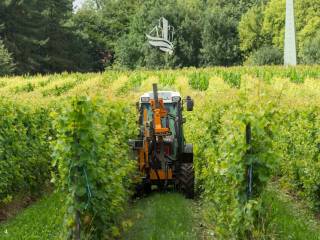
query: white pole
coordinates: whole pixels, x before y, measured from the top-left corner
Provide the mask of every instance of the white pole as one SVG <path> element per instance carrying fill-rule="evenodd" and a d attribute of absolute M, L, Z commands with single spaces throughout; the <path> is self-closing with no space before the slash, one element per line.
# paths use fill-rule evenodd
<path fill-rule="evenodd" d="M 295 27 L 294 6 L 294 1 L 292 0 L 286 0 L 286 14 L 285 33 L 284 54 L 284 65 L 287 66 L 292 65 L 290 66 L 295 66 L 297 65 L 296 46 L 296 36 Z"/>

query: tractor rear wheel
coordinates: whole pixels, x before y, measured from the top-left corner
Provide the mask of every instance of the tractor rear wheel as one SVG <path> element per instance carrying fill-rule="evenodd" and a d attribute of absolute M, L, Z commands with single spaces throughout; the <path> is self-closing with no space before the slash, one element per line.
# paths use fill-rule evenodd
<path fill-rule="evenodd" d="M 183 163 L 180 165 L 180 169 L 178 177 L 178 182 L 180 191 L 188 198 L 193 198 L 194 196 L 194 172 L 193 163 Z"/>

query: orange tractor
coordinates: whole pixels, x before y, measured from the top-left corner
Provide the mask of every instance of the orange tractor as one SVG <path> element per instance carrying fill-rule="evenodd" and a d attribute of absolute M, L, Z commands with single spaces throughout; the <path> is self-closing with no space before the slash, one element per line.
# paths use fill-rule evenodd
<path fill-rule="evenodd" d="M 173 186 L 191 199 L 194 195 L 194 180 L 193 157 L 193 148 L 192 144 L 186 144 L 183 131 L 183 125 L 186 121 L 182 115 L 184 102 L 188 111 L 193 111 L 193 100 L 188 96 L 184 101 L 178 92 L 168 91 L 157 91 L 157 84 L 153 84 L 153 92 L 148 92 L 141 96 L 137 106 L 139 113 L 139 122 L 140 132 L 137 140 L 131 140 L 131 144 L 133 149 L 137 154 L 139 170 L 141 174 L 142 180 L 138 191 L 150 192 L 152 185 L 156 185 L 161 189 Z"/>

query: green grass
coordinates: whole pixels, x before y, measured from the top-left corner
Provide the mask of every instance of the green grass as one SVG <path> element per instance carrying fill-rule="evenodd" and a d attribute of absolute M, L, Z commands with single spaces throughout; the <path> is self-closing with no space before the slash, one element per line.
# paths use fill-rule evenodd
<path fill-rule="evenodd" d="M 163 194 L 155 194 L 146 198 L 139 200 L 127 214 L 127 225 L 131 225 L 127 231 L 123 235 L 121 239 L 132 240 L 186 240 L 197 239 L 196 235 L 197 235 L 194 227 L 193 210 L 193 204 L 191 200 L 185 199 L 182 195 L 175 193 L 167 193 Z"/>
<path fill-rule="evenodd" d="M 189 240 L 200 239 L 199 229 L 197 229 L 198 222 L 202 219 L 195 220 L 196 208 L 195 203 L 176 193 L 168 193 L 162 194 L 156 193 L 148 197 L 139 200 L 129 208 L 122 222 L 122 229 L 125 229 L 120 239 L 129 240 Z M 260 239 L 291 240 L 320 240 L 320 222 L 316 220 L 313 214 L 310 210 L 306 209 L 302 202 L 297 201 L 274 186 L 269 188 L 264 197 L 264 201 L 268 208 L 266 230 L 268 236 Z M 24 210 L 16 217 L 4 223 L 0 224 L 0 240 L 36 240 L 59 239 L 59 234 L 62 229 L 63 215 L 63 195 L 55 193 L 45 197 L 36 203 Z"/>
<path fill-rule="evenodd" d="M 0 224 L 0 239 L 3 240 L 40 240 L 58 239 L 62 224 L 63 220 L 63 199 L 61 194 L 56 193 L 45 197 L 36 203 L 22 211 L 19 215 L 12 219 L 11 219 L 4 223 Z"/>
<path fill-rule="evenodd" d="M 310 210 L 306 209 L 302 202 L 295 201 L 292 197 L 282 192 L 274 187 L 267 191 L 265 198 L 266 203 L 270 210 L 268 217 L 269 224 L 267 233 L 273 235 L 273 239 L 294 240 L 320 240 L 320 222 L 318 221 Z"/>

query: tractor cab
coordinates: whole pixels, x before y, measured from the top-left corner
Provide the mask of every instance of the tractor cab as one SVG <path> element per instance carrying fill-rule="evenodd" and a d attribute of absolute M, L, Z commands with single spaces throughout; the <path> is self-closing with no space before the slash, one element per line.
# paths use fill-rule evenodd
<path fill-rule="evenodd" d="M 163 100 L 164 105 L 166 109 L 168 112 L 168 114 L 171 118 L 176 117 L 182 116 L 183 106 L 183 101 L 179 92 L 171 91 L 158 91 L 158 98 Z M 142 111 L 144 107 L 148 110 L 148 114 L 151 119 L 152 115 L 152 107 L 150 103 L 150 100 L 154 100 L 154 93 L 152 92 L 148 92 L 143 94 L 140 98 L 138 103 L 137 104 L 137 108 Z M 185 99 L 187 106 L 187 111 L 192 111 L 193 109 L 193 101 L 189 96 Z"/>
<path fill-rule="evenodd" d="M 173 121 L 173 122 L 182 110 L 181 96 L 178 92 L 168 91 L 159 91 L 158 94 L 159 99 L 162 99 L 164 104 L 165 109 L 166 109 L 168 114 L 168 118 L 172 120 L 172 121 L 169 121 L 169 123 Z M 150 105 L 150 100 L 154 100 L 154 96 L 153 92 L 147 92 L 140 97 L 139 105 L 139 109 L 143 111 L 146 107 L 148 114 L 148 119 L 152 119 L 152 115 L 153 113 L 151 103 Z M 163 122 L 166 119 L 162 119 Z M 163 123 L 164 125 L 167 123 Z"/>

